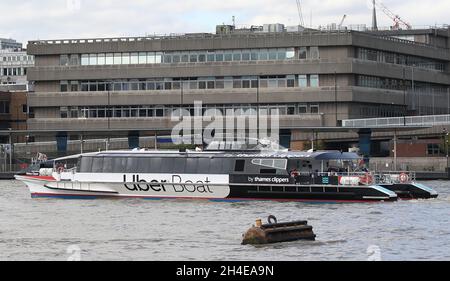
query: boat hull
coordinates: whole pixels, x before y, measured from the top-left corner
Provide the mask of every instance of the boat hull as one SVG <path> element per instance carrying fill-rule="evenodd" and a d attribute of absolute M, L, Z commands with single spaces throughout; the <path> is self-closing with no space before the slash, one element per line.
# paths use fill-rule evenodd
<path fill-rule="evenodd" d="M 33 198 L 43 197 L 48 198 L 81 199 L 122 198 L 165 199 L 195 199 L 217 201 L 247 201 L 254 200 L 263 201 L 270 200 L 284 202 L 292 201 L 297 202 L 342 203 L 376 202 L 385 201 L 397 201 L 398 197 L 395 193 L 379 186 L 351 186 L 313 185 L 309 186 L 283 185 L 270 186 L 266 185 L 230 184 L 207 185 L 201 184 L 185 185 L 137 183 L 106 183 L 58 181 L 50 177 L 28 176 L 16 176 L 17 180 L 24 182 L 28 187 Z"/>
<path fill-rule="evenodd" d="M 438 197 L 438 193 L 434 190 L 422 184 L 413 182 L 411 183 L 397 183 L 395 184 L 381 185 L 385 188 L 394 192 L 398 195 L 400 199 L 408 200 L 415 199 L 432 199 Z"/>

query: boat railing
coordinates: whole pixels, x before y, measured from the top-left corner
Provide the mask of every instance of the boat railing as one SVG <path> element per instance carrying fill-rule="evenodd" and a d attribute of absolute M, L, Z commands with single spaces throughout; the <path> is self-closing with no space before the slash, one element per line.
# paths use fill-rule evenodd
<path fill-rule="evenodd" d="M 323 172 L 309 173 L 301 172 L 296 178 L 296 183 L 299 184 L 310 185 L 308 184 L 323 185 L 350 186 L 366 186 L 375 185 L 392 184 L 409 183 L 415 181 L 415 173 L 411 172 L 392 172 L 388 173 L 364 172 Z"/>
<path fill-rule="evenodd" d="M 377 174 L 382 181 L 386 184 L 404 184 L 411 183 L 416 181 L 416 172 L 406 171 L 387 171 L 385 172 L 381 172 L 377 173 Z"/>

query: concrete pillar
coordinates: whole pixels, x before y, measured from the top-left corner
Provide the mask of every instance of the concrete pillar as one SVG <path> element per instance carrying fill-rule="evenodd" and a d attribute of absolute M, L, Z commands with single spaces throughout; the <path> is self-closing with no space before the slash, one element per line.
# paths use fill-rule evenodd
<path fill-rule="evenodd" d="M 371 140 L 372 130 L 370 129 L 360 129 L 358 132 L 359 138 L 359 142 L 360 154 L 363 156 L 365 164 L 368 165 L 369 163 L 370 158 L 371 154 Z"/>
<path fill-rule="evenodd" d="M 291 130 L 280 130 L 280 145 L 288 149 L 292 148 L 291 147 L 291 137 L 292 135 Z"/>
<path fill-rule="evenodd" d="M 68 145 L 68 137 L 67 132 L 59 132 L 56 136 L 57 148 L 57 152 L 58 156 L 65 156 L 67 155 Z"/>
<path fill-rule="evenodd" d="M 82 133 L 80 136 L 80 153 L 83 154 L 84 152 L 84 136 Z"/>
<path fill-rule="evenodd" d="M 128 135 L 128 141 L 129 149 L 141 148 L 140 147 L 140 140 L 139 142 L 140 135 L 139 131 L 130 131 Z"/>

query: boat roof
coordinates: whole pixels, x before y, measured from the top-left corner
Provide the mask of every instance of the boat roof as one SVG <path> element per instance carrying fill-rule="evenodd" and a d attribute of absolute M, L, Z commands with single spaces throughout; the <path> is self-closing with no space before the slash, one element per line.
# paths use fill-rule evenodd
<path fill-rule="evenodd" d="M 284 158 L 293 159 L 316 160 L 320 161 L 327 160 L 354 160 L 362 158 L 358 154 L 349 152 L 333 151 L 296 152 L 290 151 L 212 151 L 188 151 L 184 152 L 174 151 L 157 151 L 138 150 L 134 151 L 109 151 L 89 153 L 70 156 L 57 159 L 55 160 L 59 161 L 72 159 L 80 157 L 154 157 L 154 156 L 171 158 L 176 157 L 194 157 L 201 158 L 199 157 L 222 158 Z"/>

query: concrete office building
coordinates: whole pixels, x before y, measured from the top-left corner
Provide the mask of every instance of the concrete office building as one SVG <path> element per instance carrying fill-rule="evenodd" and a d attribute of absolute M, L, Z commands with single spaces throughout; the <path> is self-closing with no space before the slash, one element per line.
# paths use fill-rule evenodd
<path fill-rule="evenodd" d="M 28 80 L 34 83 L 34 92 L 30 93 L 28 102 L 34 118 L 28 120 L 29 130 L 99 130 L 107 128 L 136 130 L 147 129 L 169 129 L 174 125 L 170 121 L 170 111 L 181 106 L 192 109 L 194 101 L 202 101 L 206 108 L 239 110 L 257 107 L 257 100 L 262 110 L 276 108 L 280 110 L 283 133 L 290 136 L 291 146 L 296 147 L 304 140 L 300 131 L 294 129 L 302 126 L 311 127 L 339 126 L 344 119 L 434 114 L 445 114 L 449 112 L 450 60 L 450 29 L 434 29 L 374 32 L 308 30 L 291 32 L 277 24 L 275 28 L 265 27 L 240 30 L 230 26 L 219 26 L 215 35 L 209 33 L 154 37 L 31 41 L 28 46 L 28 54 L 35 57 L 35 66 L 28 70 Z"/>

